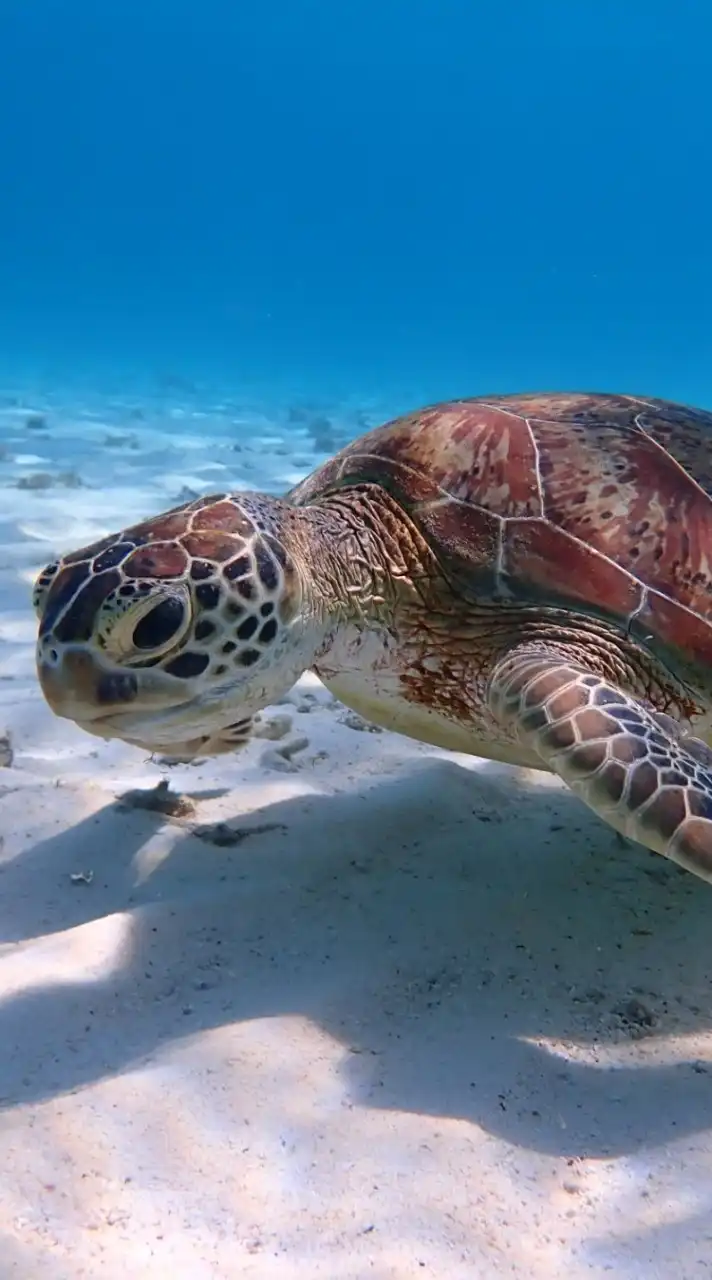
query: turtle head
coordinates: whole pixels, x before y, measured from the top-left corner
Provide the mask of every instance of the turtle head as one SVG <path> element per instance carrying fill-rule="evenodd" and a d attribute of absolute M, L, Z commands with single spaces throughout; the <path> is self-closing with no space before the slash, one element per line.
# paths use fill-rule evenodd
<path fill-rule="evenodd" d="M 36 655 L 40 685 L 51 710 L 104 739 L 118 738 L 148 750 L 183 759 L 233 750 L 249 738 L 253 714 L 286 692 L 312 660 L 302 575 L 289 549 L 290 527 L 298 513 L 284 501 L 260 495 L 219 495 L 199 499 L 75 552 L 46 567 L 35 581 L 34 606 L 40 623 Z"/>

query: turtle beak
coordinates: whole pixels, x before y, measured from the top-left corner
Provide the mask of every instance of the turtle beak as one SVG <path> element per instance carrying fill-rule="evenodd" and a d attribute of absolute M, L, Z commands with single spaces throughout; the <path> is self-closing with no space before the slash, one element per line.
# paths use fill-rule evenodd
<path fill-rule="evenodd" d="M 136 671 L 109 667 L 80 645 L 50 650 L 43 646 L 37 657 L 37 674 L 45 700 L 56 715 L 81 723 L 102 719 L 113 714 L 129 711 L 140 695 L 140 711 L 159 710 L 180 705 L 191 699 L 184 685 L 162 672 L 151 669 Z"/>
<path fill-rule="evenodd" d="M 43 694 L 52 711 L 59 716 L 75 720 L 89 720 L 103 716 L 134 701 L 138 693 L 138 683 L 135 673 L 129 671 L 113 672 L 103 670 L 90 654 L 82 650 L 68 649 L 58 655 L 56 662 L 45 656 L 38 656 L 37 667 L 38 677 Z"/>

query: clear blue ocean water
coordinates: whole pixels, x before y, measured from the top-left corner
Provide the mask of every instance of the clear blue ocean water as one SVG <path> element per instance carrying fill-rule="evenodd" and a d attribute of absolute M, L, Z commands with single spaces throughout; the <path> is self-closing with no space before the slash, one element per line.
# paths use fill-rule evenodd
<path fill-rule="evenodd" d="M 274 700 L 251 742 L 229 754 L 168 766 L 161 743 L 103 740 L 50 710 L 38 682 L 32 583 L 50 561 L 205 492 L 255 489 L 281 494 L 363 428 L 437 399 L 529 389 L 621 390 L 712 406 L 712 0 L 0 0 L 0 1170 L 0 1280 L 290 1278 L 382 1277 L 673 1280 L 712 1275 L 710 891 L 615 833 L 555 782 L 369 728 L 310 674 L 283 692 L 268 662 L 253 675 Z M 245 715 L 239 651 L 211 677 L 211 702 L 234 723 Z M 345 661 L 374 663 L 373 698 L 394 691 L 375 631 Z M 697 507 L 668 544 L 700 551 Z M 318 608 L 304 627 L 304 662 L 313 661 Z M 97 700 L 125 688 L 108 671 L 94 683 Z M 102 664 L 139 622 L 126 613 Z M 423 621 L 436 660 L 444 623 Z M 461 627 L 449 669 L 466 671 Z M 239 643 L 258 624 L 241 614 L 233 622 Z M 75 684 L 93 687 L 86 657 Z M 97 613 L 97 644 L 112 624 Z"/>
<path fill-rule="evenodd" d="M 1 0 L 0 16 L 0 376 L 113 382 L 165 374 L 345 396 L 386 393 L 410 405 L 427 399 L 532 387 L 630 390 L 712 404 L 712 249 L 709 165 L 712 137 L 709 79 L 712 8 L 706 0 L 369 0 Z"/>

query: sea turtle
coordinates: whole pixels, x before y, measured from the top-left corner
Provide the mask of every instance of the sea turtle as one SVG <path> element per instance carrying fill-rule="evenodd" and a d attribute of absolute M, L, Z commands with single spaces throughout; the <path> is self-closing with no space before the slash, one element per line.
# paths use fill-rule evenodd
<path fill-rule="evenodd" d="M 371 721 L 437 746 L 554 772 L 611 827 L 712 881 L 712 670 L 712 412 L 627 395 L 550 393 L 460 399 L 421 409 L 362 435 L 281 498 L 242 492 L 205 496 L 64 557 L 40 573 L 33 598 L 40 622 L 37 654 L 38 678 L 51 709 L 93 733 L 184 759 L 230 751 L 249 738 L 254 713 L 283 695 L 306 669 L 313 669 L 334 695 Z"/>

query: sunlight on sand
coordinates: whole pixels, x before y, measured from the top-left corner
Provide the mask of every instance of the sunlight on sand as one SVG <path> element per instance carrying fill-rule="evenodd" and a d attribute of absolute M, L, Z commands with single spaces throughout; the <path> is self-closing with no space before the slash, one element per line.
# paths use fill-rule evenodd
<path fill-rule="evenodd" d="M 214 487 L 283 489 L 364 425 L 354 408 L 211 404 L 146 399 L 137 418 L 129 395 L 78 405 L 20 388 L 0 403 L 0 729 L 7 763 L 0 770 L 0 1156 L 6 1175 L 0 1197 L 1 1271 L 20 1280 L 168 1276 L 178 1280 L 239 1276 L 265 1280 L 461 1280 L 692 1276 L 711 1263 L 712 1010 L 708 976 L 710 889 L 640 849 L 625 847 L 551 777 L 454 756 L 384 733 L 369 733 L 308 674 L 266 718 L 274 728 L 234 755 L 170 769 L 121 743 L 105 743 L 50 715 L 36 688 L 29 586 L 38 567 L 59 553 Z M 177 817 L 138 802 L 164 779 L 185 802 Z"/>

